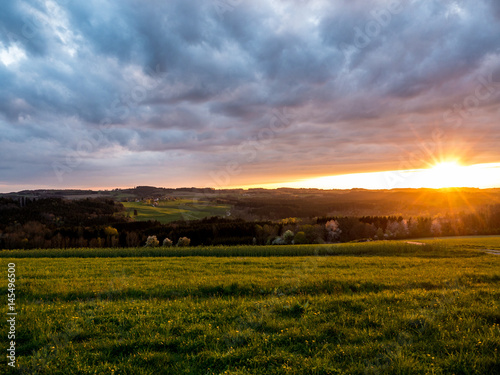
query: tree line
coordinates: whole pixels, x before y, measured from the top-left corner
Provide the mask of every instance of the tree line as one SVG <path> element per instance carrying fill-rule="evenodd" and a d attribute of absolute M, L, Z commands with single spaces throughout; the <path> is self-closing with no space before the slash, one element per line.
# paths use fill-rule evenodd
<path fill-rule="evenodd" d="M 340 216 L 309 218 L 302 219 L 293 217 L 276 220 L 248 220 L 213 217 L 195 221 L 181 221 L 165 224 L 155 221 L 139 222 L 127 217 L 123 205 L 111 199 L 96 198 L 79 200 L 67 200 L 55 198 L 19 201 L 10 199 L 0 198 L 0 248 L 5 249 L 61 248 L 78 247 L 132 247 L 145 246 L 149 237 L 155 236 L 161 244 L 167 239 L 177 244 L 181 238 L 189 238 L 191 246 L 204 245 L 265 245 L 325 243 L 390 239 L 405 239 L 436 236 L 475 235 L 500 234 L 500 205 L 496 204 L 484 207 L 473 213 L 458 213 L 432 217 L 424 216 L 409 217 L 397 216 L 364 216 L 360 217 Z"/>

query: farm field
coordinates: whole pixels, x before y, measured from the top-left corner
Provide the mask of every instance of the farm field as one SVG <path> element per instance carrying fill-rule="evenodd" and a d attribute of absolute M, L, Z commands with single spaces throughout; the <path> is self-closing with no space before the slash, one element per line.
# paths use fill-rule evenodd
<path fill-rule="evenodd" d="M 483 249 L 500 250 L 500 236 L 463 236 L 461 237 L 446 237 L 431 239 L 425 239 L 413 240 L 420 242 L 439 246 L 440 243 L 448 249 L 462 249 L 466 250 Z"/>
<path fill-rule="evenodd" d="M 156 220 L 162 223 L 167 223 L 180 220 L 196 220 L 213 216 L 226 216 L 230 206 L 228 205 L 218 205 L 211 202 L 199 201 L 195 201 L 191 199 L 180 199 L 173 201 L 160 201 L 158 207 L 153 207 L 152 205 L 141 202 L 124 202 L 122 203 L 130 215 L 139 221 Z M 132 216 L 135 209 L 139 214 L 136 216 Z"/>
<path fill-rule="evenodd" d="M 16 264 L 16 305 L 19 312 L 16 338 L 19 367 L 15 373 L 46 374 L 423 374 L 500 374 L 500 257 L 480 251 L 500 248 L 500 238 L 489 236 L 454 239 L 419 240 L 428 246 L 411 245 L 404 242 L 380 242 L 355 244 L 165 249 L 125 249 L 116 257 L 121 249 L 1 251 L 3 268 L 11 261 Z M 81 258 L 82 251 L 89 251 L 93 257 Z M 2 283 L 2 294 L 7 295 L 7 287 Z"/>

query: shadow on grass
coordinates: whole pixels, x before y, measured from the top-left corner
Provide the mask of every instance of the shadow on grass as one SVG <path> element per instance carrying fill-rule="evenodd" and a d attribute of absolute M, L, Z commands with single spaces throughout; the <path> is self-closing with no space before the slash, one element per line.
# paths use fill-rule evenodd
<path fill-rule="evenodd" d="M 276 287 L 263 287 L 259 285 L 241 285 L 237 283 L 232 283 L 228 285 L 219 284 L 215 285 L 200 285 L 194 288 L 188 289 L 182 287 L 167 289 L 154 288 L 141 290 L 133 288 L 115 289 L 101 292 L 85 291 L 62 293 L 30 293 L 22 295 L 23 300 L 34 302 L 39 301 L 59 301 L 63 302 L 80 301 L 105 300 L 113 301 L 130 299 L 139 300 L 157 299 L 162 300 L 171 300 L 190 297 L 195 298 L 216 298 L 282 296 L 321 295 L 353 295 L 369 293 L 379 293 L 385 291 L 399 291 L 403 286 L 405 290 L 413 289 L 436 290 L 447 288 L 443 283 L 418 282 L 401 285 L 390 285 L 372 282 L 357 282 L 337 280 L 325 280 L 315 283 L 305 283 L 299 286 L 287 285 Z M 496 283 L 496 280 L 490 280 L 491 283 Z"/>

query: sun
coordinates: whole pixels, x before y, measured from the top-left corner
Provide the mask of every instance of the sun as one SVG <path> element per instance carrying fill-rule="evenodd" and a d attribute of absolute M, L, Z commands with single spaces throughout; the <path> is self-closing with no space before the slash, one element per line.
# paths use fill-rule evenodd
<path fill-rule="evenodd" d="M 434 188 L 439 188 L 462 187 L 468 184 L 467 168 L 462 166 L 456 161 L 445 161 L 439 163 L 422 173 L 422 183 L 425 187 Z"/>

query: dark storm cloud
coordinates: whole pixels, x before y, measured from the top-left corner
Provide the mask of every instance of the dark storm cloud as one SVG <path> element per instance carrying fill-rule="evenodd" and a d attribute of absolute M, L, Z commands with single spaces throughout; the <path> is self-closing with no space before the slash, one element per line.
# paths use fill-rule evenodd
<path fill-rule="evenodd" d="M 470 155 L 497 162 L 500 156 L 491 133 L 499 118 L 500 86 L 500 8 L 497 1 L 408 1 L 244 1 L 240 2 L 210 1 L 49 1 L 3 2 L 0 6 L 0 167 L 3 171 L 0 186 L 40 181 L 47 185 L 94 183 L 108 174 L 105 184 L 113 185 L 112 175 L 119 175 L 123 184 L 130 172 L 130 186 L 139 164 L 143 175 L 168 166 L 168 174 L 181 184 L 187 172 L 201 176 L 236 159 L 250 178 L 263 170 L 278 175 L 286 168 L 288 172 L 329 167 L 325 174 L 357 169 L 368 161 L 385 167 L 404 150 L 412 151 L 439 129 L 442 142 L 459 143 L 473 138 Z M 273 112 L 286 108 L 292 115 L 286 125 L 272 132 Z M 201 177 L 191 184 L 211 185 L 209 178 Z M 63 177 L 54 172 L 54 164 L 64 169 Z M 253 152 L 244 144 L 253 141 Z"/>

